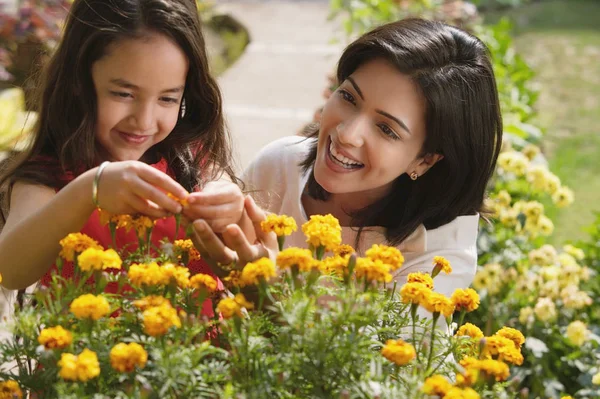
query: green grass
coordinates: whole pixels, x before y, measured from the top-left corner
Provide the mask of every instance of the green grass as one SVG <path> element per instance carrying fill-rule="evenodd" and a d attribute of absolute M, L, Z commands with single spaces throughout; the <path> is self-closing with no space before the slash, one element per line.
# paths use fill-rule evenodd
<path fill-rule="evenodd" d="M 493 22 L 504 15 L 514 23 L 515 41 L 518 52 L 523 55 L 536 72 L 535 84 L 539 85 L 540 95 L 536 108 L 537 114 L 533 122 L 546 131 L 543 149 L 549 160 L 551 170 L 559 176 L 563 183 L 574 190 L 576 199 L 573 205 L 566 209 L 548 209 L 548 213 L 555 221 L 556 226 L 553 242 L 557 244 L 586 237 L 581 228 L 593 222 L 593 211 L 600 211 L 600 0 L 553 0 L 538 2 L 507 11 L 486 15 L 486 21 Z"/>

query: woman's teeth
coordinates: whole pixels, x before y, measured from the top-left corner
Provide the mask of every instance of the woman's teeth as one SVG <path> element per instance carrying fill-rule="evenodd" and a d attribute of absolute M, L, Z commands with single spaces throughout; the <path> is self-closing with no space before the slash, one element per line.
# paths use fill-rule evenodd
<path fill-rule="evenodd" d="M 333 142 L 330 142 L 330 144 L 329 149 L 333 159 L 337 163 L 341 166 L 345 168 L 356 168 L 364 166 L 364 165 L 358 162 L 352 160 L 348 158 L 337 152 Z"/>

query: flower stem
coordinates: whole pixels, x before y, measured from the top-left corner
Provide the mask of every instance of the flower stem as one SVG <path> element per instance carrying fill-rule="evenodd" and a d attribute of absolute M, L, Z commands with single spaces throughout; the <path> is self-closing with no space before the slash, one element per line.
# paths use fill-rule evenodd
<path fill-rule="evenodd" d="M 429 353 L 426 370 L 429 370 L 433 357 L 434 347 L 435 331 L 436 323 L 439 317 L 440 313 L 438 312 L 434 312 L 433 315 L 433 320 L 431 330 L 431 340 L 430 344 Z"/>

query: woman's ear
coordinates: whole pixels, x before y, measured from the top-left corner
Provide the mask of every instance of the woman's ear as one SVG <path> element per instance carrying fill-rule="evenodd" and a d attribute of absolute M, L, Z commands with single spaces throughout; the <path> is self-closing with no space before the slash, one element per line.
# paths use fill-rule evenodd
<path fill-rule="evenodd" d="M 420 158 L 416 159 L 413 168 L 408 170 L 408 174 L 415 173 L 419 176 L 423 175 L 433 166 L 445 157 L 441 154 L 433 153 L 429 153 Z"/>

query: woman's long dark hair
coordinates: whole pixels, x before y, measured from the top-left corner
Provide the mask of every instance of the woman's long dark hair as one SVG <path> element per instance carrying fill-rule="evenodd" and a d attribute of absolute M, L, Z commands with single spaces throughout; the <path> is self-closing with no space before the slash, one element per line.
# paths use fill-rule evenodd
<path fill-rule="evenodd" d="M 154 159 L 165 158 L 175 178 L 189 191 L 223 171 L 233 178 L 230 139 L 223 120 L 221 93 L 214 78 L 210 75 L 201 23 L 194 0 L 75 0 L 67 19 L 62 40 L 43 71 L 36 108 L 39 114 L 32 145 L 27 151 L 5 162 L 0 173 L 0 186 L 9 199 L 12 185 L 17 181 L 43 185 L 59 189 L 66 184 L 65 174 L 77 175 L 95 166 L 98 162 L 98 145 L 95 138 L 97 103 L 95 90 L 91 75 L 92 65 L 104 55 L 108 46 L 122 39 L 141 38 L 152 32 L 165 35 L 178 45 L 187 56 L 189 65 L 184 94 L 185 113 L 180 116 L 175 127 L 165 140 L 151 148 L 146 155 Z"/>
<path fill-rule="evenodd" d="M 386 228 L 386 239 L 395 246 L 405 239 L 422 223 L 429 230 L 450 222 L 459 216 L 481 212 L 487 184 L 494 171 L 502 140 L 502 121 L 496 84 L 488 50 L 480 40 L 467 32 L 443 23 L 418 19 L 406 19 L 379 27 L 365 34 L 347 47 L 342 55 L 337 68 L 337 79 L 340 84 L 362 65 L 374 59 L 385 59 L 394 65 L 398 71 L 410 77 L 418 87 L 426 101 L 426 136 L 421 155 L 437 153 L 444 157 L 414 182 L 404 173 L 396 179 L 389 195 L 353 214 L 352 225 L 358 228 L 360 233 L 366 226 L 382 226 Z M 310 171 L 308 194 L 317 200 L 326 201 L 329 195 L 315 180 L 313 169 L 317 151 L 316 142 L 302 164 L 305 171 Z M 319 135 L 317 130 L 312 135 Z"/>

